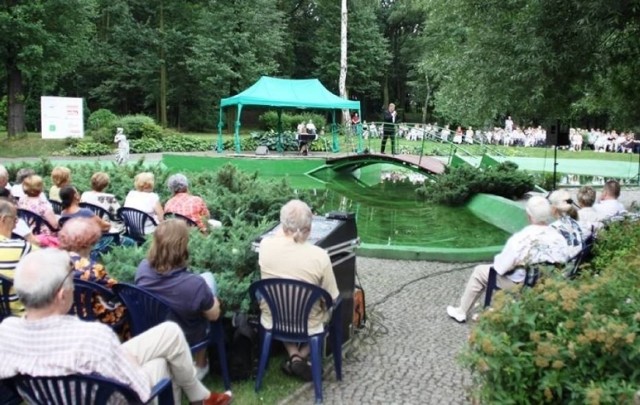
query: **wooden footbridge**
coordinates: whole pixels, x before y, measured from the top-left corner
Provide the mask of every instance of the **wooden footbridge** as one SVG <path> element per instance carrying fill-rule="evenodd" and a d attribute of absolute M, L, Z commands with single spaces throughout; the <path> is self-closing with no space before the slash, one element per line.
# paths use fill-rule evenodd
<path fill-rule="evenodd" d="M 373 153 L 365 154 L 349 155 L 341 157 L 331 158 L 327 158 L 325 165 L 313 170 L 308 174 L 321 170 L 329 168 L 335 171 L 353 171 L 365 166 L 376 164 L 392 164 L 403 167 L 426 175 L 441 174 L 445 172 L 445 164 L 438 159 L 430 156 L 409 155 L 405 154 L 399 155 L 390 155 Z"/>

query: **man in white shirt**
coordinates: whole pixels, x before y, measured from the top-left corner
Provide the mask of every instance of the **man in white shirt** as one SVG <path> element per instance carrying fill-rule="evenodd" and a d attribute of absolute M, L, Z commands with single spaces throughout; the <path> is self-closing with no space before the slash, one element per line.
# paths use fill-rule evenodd
<path fill-rule="evenodd" d="M 25 317 L 9 317 L 0 324 L 0 340 L 3 344 L 0 366 L 0 379 L 11 378 L 18 374 L 37 376 L 54 376 L 78 373 L 85 374 L 95 373 L 127 385 L 145 402 L 150 398 L 151 386 L 163 378 L 171 377 L 174 388 L 174 399 L 178 405 L 183 390 L 191 403 L 225 405 L 231 402 L 230 394 L 213 394 L 197 379 L 190 350 L 183 333 L 178 325 L 172 322 L 165 322 L 121 344 L 113 331 L 107 326 L 98 322 L 86 322 L 67 314 L 73 302 L 73 273 L 68 252 L 52 248 L 30 253 L 20 261 L 15 273 L 14 286 L 26 310 Z"/>
<path fill-rule="evenodd" d="M 606 220 L 616 215 L 623 214 L 626 212 L 624 205 L 617 200 L 620 195 L 620 184 L 615 180 L 609 180 L 604 184 L 599 203 L 595 204 L 593 208 L 595 209 L 599 216 L 599 220 L 602 221 Z"/>
<path fill-rule="evenodd" d="M 513 122 L 510 116 L 509 115 L 505 121 L 505 131 L 509 132 L 508 133 L 512 132 L 513 128 Z"/>
<path fill-rule="evenodd" d="M 524 266 L 528 264 L 541 263 L 564 263 L 570 258 L 566 241 L 559 232 L 548 226 L 552 218 L 550 204 L 544 197 L 534 196 L 527 201 L 526 212 L 530 224 L 510 237 L 503 249 L 495 258 L 492 265 L 477 264 L 468 282 L 461 298 L 459 307 L 447 306 L 447 314 L 459 323 L 465 322 L 470 311 L 487 286 L 490 268 L 494 268 L 498 274 L 497 281 L 498 288 L 504 289 L 523 283 L 526 274 Z"/>

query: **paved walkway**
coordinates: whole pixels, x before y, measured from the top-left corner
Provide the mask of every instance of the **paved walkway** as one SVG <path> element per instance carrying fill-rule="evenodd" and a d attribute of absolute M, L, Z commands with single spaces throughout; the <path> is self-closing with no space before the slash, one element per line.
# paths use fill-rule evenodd
<path fill-rule="evenodd" d="M 457 302 L 474 265 L 461 263 L 411 262 L 364 258 L 357 258 L 357 267 L 366 295 L 367 314 L 371 323 L 365 333 L 353 339 L 353 346 L 346 355 L 343 364 L 343 382 L 336 381 L 332 366 L 323 379 L 324 402 L 329 404 L 470 404 L 467 393 L 472 382 L 470 373 L 459 364 L 457 357 L 469 334 L 470 326 L 457 324 L 446 316 L 446 306 Z M 285 400 L 283 404 L 313 404 L 314 396 L 312 383 L 308 383 Z"/>

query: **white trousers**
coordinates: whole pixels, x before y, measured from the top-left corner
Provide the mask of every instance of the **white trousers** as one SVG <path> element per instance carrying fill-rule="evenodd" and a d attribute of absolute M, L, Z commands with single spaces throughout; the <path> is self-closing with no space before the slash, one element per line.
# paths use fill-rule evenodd
<path fill-rule="evenodd" d="M 465 290 L 461 298 L 460 307 L 466 314 L 468 314 L 477 300 L 481 297 L 487 286 L 488 282 L 489 272 L 491 265 L 486 265 L 482 264 L 475 267 L 471 276 L 467 283 Z M 516 285 L 512 280 L 507 277 L 498 274 L 496 279 L 498 288 L 506 289 Z"/>
<path fill-rule="evenodd" d="M 151 384 L 154 385 L 164 378 L 172 378 L 174 400 L 175 404 L 181 404 L 181 392 L 184 391 L 190 402 L 201 401 L 209 397 L 210 392 L 196 377 L 196 373 L 190 349 L 181 328 L 175 322 L 165 322 L 121 344 L 124 349 L 136 358 L 138 362 L 149 377 Z"/>

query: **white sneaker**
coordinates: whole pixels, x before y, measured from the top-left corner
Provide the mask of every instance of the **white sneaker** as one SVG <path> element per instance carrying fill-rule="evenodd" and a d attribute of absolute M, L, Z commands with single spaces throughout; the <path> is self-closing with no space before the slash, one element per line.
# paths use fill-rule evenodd
<path fill-rule="evenodd" d="M 447 306 L 447 314 L 452 318 L 459 323 L 464 323 L 466 320 L 466 315 L 460 308 L 451 306 Z"/>
<path fill-rule="evenodd" d="M 202 380 L 205 378 L 209 371 L 209 366 L 208 364 L 204 367 L 197 367 L 196 365 L 196 375 L 197 379 L 201 381 Z"/>

